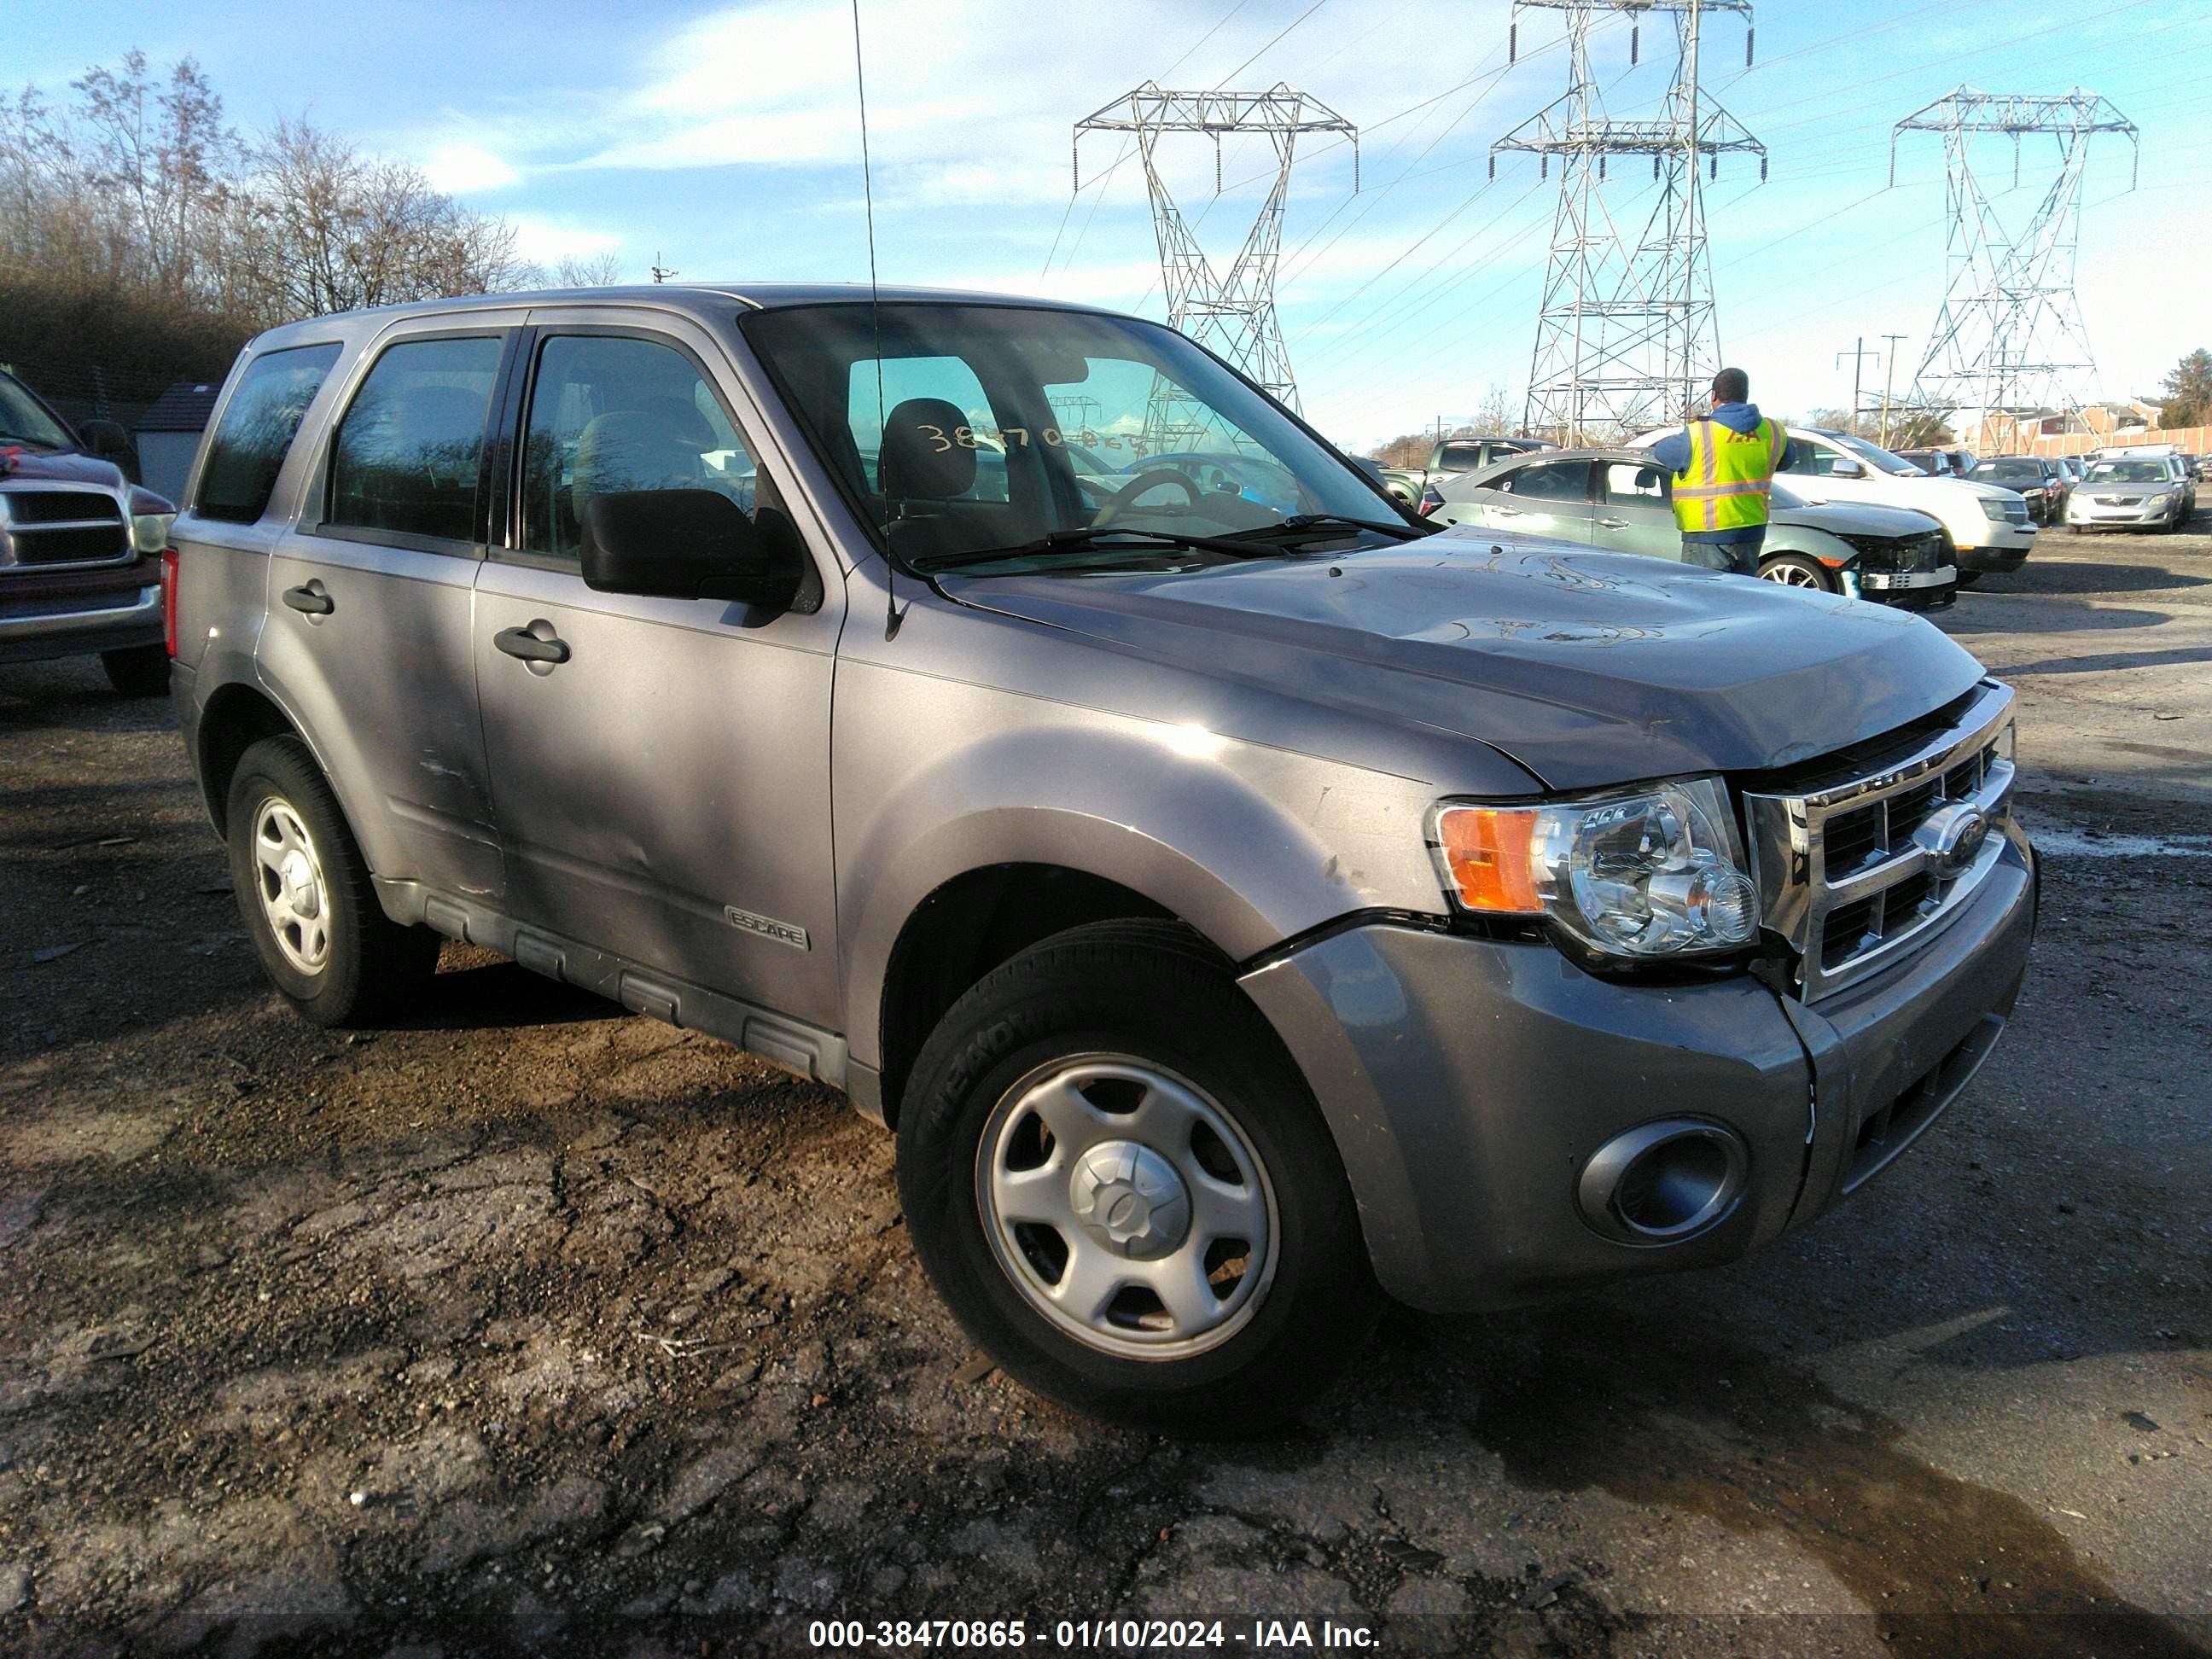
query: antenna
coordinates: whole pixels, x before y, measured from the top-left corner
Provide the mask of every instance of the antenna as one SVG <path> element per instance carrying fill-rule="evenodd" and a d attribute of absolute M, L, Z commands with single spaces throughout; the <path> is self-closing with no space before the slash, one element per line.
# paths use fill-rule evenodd
<path fill-rule="evenodd" d="M 884 386 L 880 307 L 872 220 L 872 168 L 868 144 L 859 0 L 852 0 L 856 79 L 863 156 L 864 199 L 866 204 L 871 296 L 871 313 L 874 335 L 876 377 L 878 406 L 878 483 L 884 496 L 883 532 L 886 567 L 886 641 L 896 635 L 901 622 L 895 595 L 896 555 L 890 544 L 890 501 L 883 468 L 888 436 Z"/>

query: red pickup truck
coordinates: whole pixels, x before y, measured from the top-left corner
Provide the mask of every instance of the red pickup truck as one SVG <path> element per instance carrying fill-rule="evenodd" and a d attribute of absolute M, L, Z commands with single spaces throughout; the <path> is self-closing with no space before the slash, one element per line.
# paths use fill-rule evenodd
<path fill-rule="evenodd" d="M 0 664 L 98 653 L 113 688 L 129 696 L 165 694 L 169 677 L 163 605 L 164 560 L 175 511 L 173 503 L 131 482 L 116 461 L 130 451 L 126 435 L 113 422 L 88 421 L 82 435 L 15 376 L 0 370 Z"/>

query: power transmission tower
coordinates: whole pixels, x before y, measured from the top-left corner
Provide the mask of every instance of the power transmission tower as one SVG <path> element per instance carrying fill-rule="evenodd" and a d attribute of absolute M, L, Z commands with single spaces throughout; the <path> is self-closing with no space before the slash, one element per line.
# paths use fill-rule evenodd
<path fill-rule="evenodd" d="M 1074 125 L 1075 188 L 1081 189 L 1079 140 L 1088 131 L 1133 133 L 1148 185 L 1170 325 L 1208 345 L 1265 389 L 1296 410 L 1299 399 L 1275 310 L 1274 284 L 1296 138 L 1304 132 L 1345 134 L 1354 148 L 1354 191 L 1358 189 L 1358 134 L 1354 125 L 1282 82 L 1263 93 L 1170 92 L 1151 81 Z M 1225 274 L 1215 270 L 1177 207 L 1158 164 L 1157 148 L 1164 134 L 1206 133 L 1215 143 L 1217 197 L 1221 190 L 1221 142 L 1224 135 L 1260 134 L 1270 142 L 1278 161 L 1274 180 L 1237 257 Z M 1145 434 L 1148 441 L 1171 449 L 1188 447 L 1204 431 L 1201 412 L 1162 379 L 1154 386 Z"/>
<path fill-rule="evenodd" d="M 1735 151 L 1759 156 L 1762 180 L 1767 167 L 1765 147 L 1698 89 L 1702 21 L 1712 13 L 1739 14 L 1747 25 L 1746 64 L 1751 62 L 1751 0 L 1515 0 L 1511 40 L 1516 58 L 1520 11 L 1527 8 L 1561 12 L 1569 44 L 1569 88 L 1565 95 L 1492 145 L 1492 173 L 1499 151 L 1536 153 L 1543 177 L 1556 156 L 1562 175 L 1533 357 L 1525 430 L 1571 443 L 1676 419 L 1698 401 L 1721 362 L 1700 179 L 1701 162 L 1717 178 L 1719 155 Z M 1658 119 L 1619 120 L 1607 117 L 1591 62 L 1590 33 L 1609 16 L 1626 15 L 1632 22 L 1632 64 L 1637 59 L 1644 17 L 1666 15 L 1674 27 L 1677 62 Z M 1648 157 L 1661 190 L 1647 219 L 1631 236 L 1614 218 L 1604 190 L 1610 161 Z"/>
<path fill-rule="evenodd" d="M 1990 94 L 1963 86 L 1898 122 L 1893 132 L 1891 180 L 1894 184 L 1897 142 L 1907 132 L 1934 131 L 1943 137 L 1947 166 L 1947 292 L 1914 381 L 1911 399 L 1919 409 L 1948 418 L 1971 410 L 1984 428 L 1997 416 L 2073 412 L 2080 407 L 2079 390 L 2094 381 L 2095 369 L 2075 291 L 2082 181 L 2089 140 L 2097 132 L 2124 135 L 2140 158 L 2139 131 L 2107 100 L 2079 89 L 2055 96 Z M 1993 133 L 2012 138 L 2013 185 L 2020 184 L 2022 138 L 2046 134 L 2057 141 L 2057 172 L 2024 228 L 2008 234 L 1998 219 L 1972 163 L 1975 139 Z"/>

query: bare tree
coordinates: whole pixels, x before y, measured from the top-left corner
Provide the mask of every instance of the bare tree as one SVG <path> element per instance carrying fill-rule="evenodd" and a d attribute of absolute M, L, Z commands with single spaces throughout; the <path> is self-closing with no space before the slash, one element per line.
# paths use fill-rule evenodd
<path fill-rule="evenodd" d="M 236 135 L 223 125 L 223 105 L 196 62 L 188 57 L 173 65 L 166 87 L 152 79 L 143 52 L 126 52 L 118 72 L 97 66 L 71 85 L 80 96 L 80 116 L 88 135 L 89 158 L 98 169 L 97 182 L 113 210 L 128 217 L 155 285 L 175 293 L 196 287 L 201 228 L 218 213 L 243 149 Z"/>
<path fill-rule="evenodd" d="M 553 286 L 576 289 L 615 286 L 623 281 L 621 261 L 613 252 L 604 252 L 589 257 L 564 256 L 557 262 Z"/>
<path fill-rule="evenodd" d="M 515 231 L 507 222 L 475 214 L 433 188 L 418 168 L 363 157 L 351 145 L 298 118 L 281 121 L 253 154 L 253 170 L 237 199 L 229 242 L 233 252 L 232 288 L 249 319 L 264 325 L 285 319 L 451 295 L 509 289 L 526 285 L 538 273 L 517 254 Z"/>

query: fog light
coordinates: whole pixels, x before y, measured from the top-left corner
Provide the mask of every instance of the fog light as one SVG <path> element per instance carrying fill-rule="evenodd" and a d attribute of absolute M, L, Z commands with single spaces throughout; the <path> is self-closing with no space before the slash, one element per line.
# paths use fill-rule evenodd
<path fill-rule="evenodd" d="M 1588 1161 L 1578 1182 L 1577 1200 L 1586 1220 L 1606 1235 L 1624 1243 L 1653 1245 L 1679 1243 L 1708 1231 L 1731 1213 L 1741 1195 L 1747 1172 L 1747 1152 L 1740 1136 L 1718 1124 L 1679 1118 L 1647 1124 L 1615 1137 Z"/>

